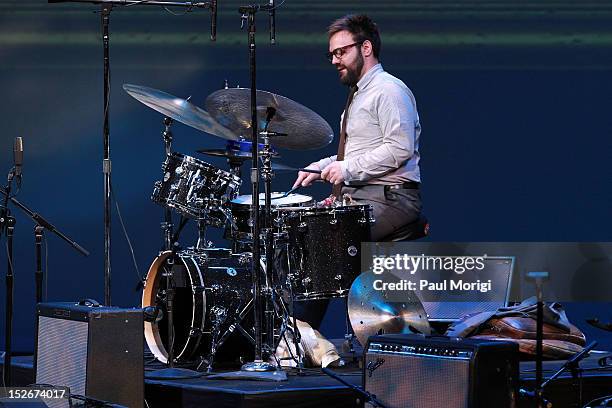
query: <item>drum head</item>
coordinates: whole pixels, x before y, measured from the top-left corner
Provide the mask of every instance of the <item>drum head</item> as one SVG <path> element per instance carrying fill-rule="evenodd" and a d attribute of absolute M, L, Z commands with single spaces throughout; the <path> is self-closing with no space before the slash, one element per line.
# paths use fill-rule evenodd
<path fill-rule="evenodd" d="M 281 207 L 290 206 L 299 207 L 313 202 L 313 197 L 311 196 L 291 193 L 286 197 L 282 197 L 286 194 L 282 192 L 271 192 L 272 203 L 272 207 Z M 252 202 L 252 195 L 241 195 L 231 201 L 232 205 L 243 206 L 251 206 Z M 259 206 L 265 206 L 265 193 L 260 193 L 259 198 Z"/>
<path fill-rule="evenodd" d="M 189 272 L 179 256 L 175 256 L 173 269 L 175 288 L 173 301 L 174 335 L 174 355 L 177 360 L 185 360 L 190 358 L 199 345 L 199 338 L 191 335 L 192 328 L 200 329 L 204 328 L 204 311 L 206 307 L 206 297 L 204 292 L 196 293 L 191 288 L 201 286 L 203 281 L 201 274 Z M 158 322 L 145 322 L 144 326 L 145 339 L 149 348 L 155 357 L 163 363 L 168 363 L 167 341 L 168 337 L 168 329 L 166 311 L 166 279 L 163 272 L 168 268 L 167 261 L 172 255 L 172 251 L 165 251 L 155 258 L 147 274 L 142 300 L 142 307 L 154 306 L 160 308 L 164 314 L 162 319 Z"/>

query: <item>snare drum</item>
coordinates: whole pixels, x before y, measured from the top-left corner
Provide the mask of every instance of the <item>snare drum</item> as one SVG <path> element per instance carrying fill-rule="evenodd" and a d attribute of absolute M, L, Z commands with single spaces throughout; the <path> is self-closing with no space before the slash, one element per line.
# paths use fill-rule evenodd
<path fill-rule="evenodd" d="M 154 189 L 152 195 L 152 201 L 175 210 L 185 217 L 201 220 L 206 220 L 209 225 L 223 226 L 226 220 L 224 215 L 219 210 L 222 206 L 236 196 L 241 184 L 241 179 L 237 176 L 195 158 L 178 153 L 172 153 L 166 160 L 162 166 L 164 174 L 163 180 L 155 182 Z"/>
<path fill-rule="evenodd" d="M 169 251 L 161 253 L 153 262 L 148 272 L 142 299 L 142 307 L 156 306 L 162 310 L 163 316 L 159 322 L 145 322 L 145 339 L 153 355 L 164 364 L 168 362 L 168 333 L 166 305 L 166 268 L 172 268 L 175 291 L 173 300 L 174 354 L 176 360 L 186 362 L 201 356 L 208 358 L 212 351 L 211 346 L 214 335 L 217 342 L 235 321 L 236 317 L 247 307 L 252 292 L 251 267 L 252 257 L 251 253 L 233 254 L 227 249 L 208 249 L 202 252 L 182 251 L 174 256 L 170 265 L 167 261 L 173 254 Z M 218 350 L 228 358 L 247 357 L 252 350 L 248 345 L 236 348 L 231 347 L 230 353 L 222 348 Z M 243 357 L 240 353 L 246 353 Z"/>
<path fill-rule="evenodd" d="M 370 226 L 373 221 L 371 216 L 372 208 L 368 205 L 353 205 L 333 208 L 312 208 L 296 209 L 283 213 L 283 224 L 288 236 L 289 262 L 288 279 L 292 286 L 293 294 L 296 300 L 319 299 L 326 299 L 346 296 L 354 280 L 361 272 L 361 243 L 370 241 Z"/>
<path fill-rule="evenodd" d="M 226 230 L 226 238 L 241 242 L 252 242 L 252 233 L 253 223 L 251 215 L 252 201 L 252 195 L 240 195 L 231 201 L 231 212 L 235 227 L 228 226 Z M 290 194 L 286 197 L 282 197 L 286 194 L 278 191 L 271 193 L 272 202 L 271 200 L 274 223 L 278 226 L 279 218 L 283 212 L 293 209 L 312 206 L 315 202 L 311 196 L 298 194 Z M 260 217 L 263 217 L 263 211 L 265 204 L 265 194 L 261 192 L 259 197 L 260 211 Z"/>

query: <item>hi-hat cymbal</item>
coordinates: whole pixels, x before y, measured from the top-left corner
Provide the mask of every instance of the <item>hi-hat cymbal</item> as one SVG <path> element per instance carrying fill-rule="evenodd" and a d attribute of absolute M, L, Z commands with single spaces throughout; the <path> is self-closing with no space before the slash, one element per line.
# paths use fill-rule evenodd
<path fill-rule="evenodd" d="M 402 333 L 406 334 L 417 333 L 430 334 L 431 330 L 424 307 L 414 291 L 406 290 L 393 292 L 374 289 L 374 280 L 381 279 L 381 275 L 376 275 L 371 272 L 366 272 L 358 276 L 351 286 L 348 297 L 348 310 L 349 318 L 355 334 L 360 343 L 365 347 L 368 337 L 382 333 L 387 334 Z"/>
<path fill-rule="evenodd" d="M 265 91 L 257 90 L 257 99 L 258 125 L 260 130 L 264 128 L 267 108 L 272 107 L 276 109 L 276 113 L 271 122 L 268 131 L 287 134 L 287 136 L 273 137 L 271 143 L 276 147 L 298 150 L 318 149 L 327 146 L 333 139 L 333 132 L 329 124 L 319 115 L 310 109 L 288 98 Z M 205 103 L 207 111 L 223 126 L 247 139 L 251 138 L 251 90 L 247 88 L 230 88 L 217 91 L 208 96 Z"/>
<path fill-rule="evenodd" d="M 159 90 L 143 86 L 128 84 L 122 86 L 127 93 L 142 103 L 160 113 L 177 121 L 202 131 L 222 138 L 228 140 L 239 140 L 238 136 L 233 132 L 221 125 L 207 112 L 188 101 Z"/>

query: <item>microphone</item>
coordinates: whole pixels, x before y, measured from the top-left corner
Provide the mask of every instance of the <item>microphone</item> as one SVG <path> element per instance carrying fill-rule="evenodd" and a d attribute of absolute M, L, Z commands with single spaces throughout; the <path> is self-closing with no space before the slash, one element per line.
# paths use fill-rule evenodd
<path fill-rule="evenodd" d="M 216 41 L 217 18 L 217 0 L 212 0 L 211 3 L 211 37 L 210 37 L 212 41 Z"/>
<path fill-rule="evenodd" d="M 276 41 L 275 40 L 275 0 L 269 0 L 269 21 L 270 39 L 270 43 L 271 45 L 275 45 Z"/>
<path fill-rule="evenodd" d="M 14 173 L 16 177 L 22 177 L 23 153 L 23 142 L 22 137 L 17 137 L 15 138 L 13 154 L 14 161 L 15 173 Z"/>

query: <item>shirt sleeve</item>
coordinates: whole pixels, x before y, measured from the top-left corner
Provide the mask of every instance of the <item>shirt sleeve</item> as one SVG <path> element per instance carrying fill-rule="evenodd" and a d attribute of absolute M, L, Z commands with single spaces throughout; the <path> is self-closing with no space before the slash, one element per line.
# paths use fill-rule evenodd
<path fill-rule="evenodd" d="M 342 162 L 341 169 L 345 180 L 365 181 L 382 176 L 402 166 L 414 153 L 417 116 L 415 104 L 408 91 L 398 86 L 386 86 L 376 99 L 373 113 L 378 116 L 378 121 L 382 135 L 382 144 L 365 154 Z"/>
<path fill-rule="evenodd" d="M 326 167 L 333 162 L 335 162 L 337 157 L 336 155 L 332 155 L 334 156 L 327 157 L 322 159 L 317 162 L 316 163 L 320 170 L 322 170 Z"/>

